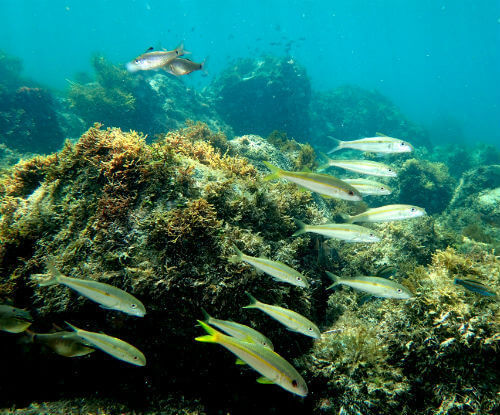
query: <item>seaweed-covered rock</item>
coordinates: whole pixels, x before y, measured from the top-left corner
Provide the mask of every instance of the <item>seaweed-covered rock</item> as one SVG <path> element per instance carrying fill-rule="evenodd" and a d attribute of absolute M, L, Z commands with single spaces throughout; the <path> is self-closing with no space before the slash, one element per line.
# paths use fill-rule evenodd
<path fill-rule="evenodd" d="M 310 125 L 309 116 L 309 104 L 311 92 L 310 82 L 304 68 L 291 59 L 266 56 L 258 59 L 239 59 L 234 65 L 227 69 L 209 86 L 207 93 L 212 97 L 220 117 L 234 129 L 235 134 L 240 135 L 251 133 L 266 136 L 276 129 L 284 131 L 290 136 L 302 141 L 308 138 Z"/>
<path fill-rule="evenodd" d="M 311 139 L 314 144 L 323 147 L 331 147 L 331 143 L 325 137 L 330 136 L 343 140 L 350 140 L 373 136 L 378 132 L 407 140 L 414 145 L 430 147 L 430 142 L 426 131 L 406 118 L 396 106 L 386 97 L 375 91 L 370 91 L 356 86 L 346 85 L 327 92 L 315 92 L 311 99 L 311 121 L 314 126 L 311 130 Z"/>
<path fill-rule="evenodd" d="M 212 129 L 221 129 L 230 135 L 232 130 L 219 119 L 213 107 L 195 91 L 189 88 L 178 78 L 169 75 L 157 73 L 153 75 L 145 74 L 130 74 L 124 68 L 114 65 L 101 56 L 95 56 L 92 61 L 96 76 L 95 82 L 72 82 L 68 94 L 69 101 L 74 111 L 82 117 L 88 127 L 97 121 L 107 126 L 116 126 L 126 130 L 135 129 L 151 136 L 182 127 L 188 119 L 206 122 Z"/>
<path fill-rule="evenodd" d="M 416 205 L 425 208 L 428 214 L 440 213 L 446 209 L 453 195 L 455 184 L 455 180 L 450 176 L 446 165 L 442 163 L 431 162 L 426 160 L 409 159 L 404 162 L 401 168 L 398 169 L 398 187 L 395 196 L 404 203 Z"/>

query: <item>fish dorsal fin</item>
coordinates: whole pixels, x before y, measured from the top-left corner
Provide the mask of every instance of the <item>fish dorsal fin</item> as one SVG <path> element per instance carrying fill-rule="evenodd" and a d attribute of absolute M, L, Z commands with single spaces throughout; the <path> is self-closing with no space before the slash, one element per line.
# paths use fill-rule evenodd
<path fill-rule="evenodd" d="M 376 136 L 381 137 L 388 137 L 387 135 L 379 132 L 376 132 Z"/>
<path fill-rule="evenodd" d="M 150 47 L 146 49 L 145 53 L 149 52 L 155 49 L 153 48 L 155 47 L 151 46 Z"/>

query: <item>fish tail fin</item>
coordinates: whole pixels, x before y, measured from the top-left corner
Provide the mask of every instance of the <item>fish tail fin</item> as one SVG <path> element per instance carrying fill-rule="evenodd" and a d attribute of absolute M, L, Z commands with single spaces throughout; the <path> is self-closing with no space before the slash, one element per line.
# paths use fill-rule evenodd
<path fill-rule="evenodd" d="M 330 150 L 329 150 L 327 154 L 330 154 L 339 150 L 343 148 L 342 147 L 343 141 L 337 139 L 331 136 L 327 136 L 330 140 L 335 141 L 333 142 L 337 145 L 335 147 Z"/>
<path fill-rule="evenodd" d="M 349 214 L 341 213 L 340 212 L 340 216 L 343 222 L 348 224 L 353 223 L 353 216 L 347 215 Z"/>
<path fill-rule="evenodd" d="M 291 236 L 298 236 L 303 234 L 307 232 L 306 230 L 306 226 L 308 226 L 303 222 L 297 219 L 294 219 L 294 221 L 298 228 L 300 228 Z"/>
<path fill-rule="evenodd" d="M 211 318 L 211 317 L 206 310 L 202 307 L 201 309 L 204 317 L 204 320 L 203 321 L 208 324 Z"/>
<path fill-rule="evenodd" d="M 231 256 L 228 258 L 229 262 L 233 263 L 237 263 L 242 261 L 243 258 L 243 254 L 234 243 L 233 245 L 233 249 L 235 250 L 236 254 Z"/>
<path fill-rule="evenodd" d="M 267 175 L 264 177 L 264 181 L 268 181 L 278 179 L 281 175 L 282 170 L 276 166 L 275 166 L 268 162 L 267 161 L 263 161 L 263 163 L 270 171 L 271 169 L 271 174 Z"/>
<path fill-rule="evenodd" d="M 56 268 L 54 259 L 49 257 L 46 261 L 46 265 L 49 272 L 46 274 L 35 274 L 31 276 L 31 280 L 32 279 L 38 282 L 39 286 L 46 286 L 58 284 L 60 281 L 60 277 L 63 276 L 60 271 Z"/>
<path fill-rule="evenodd" d="M 338 285 L 339 283 L 339 277 L 328 271 L 324 271 L 333 282 L 327 289 L 330 289 Z"/>
<path fill-rule="evenodd" d="M 257 308 L 259 301 L 249 293 L 247 292 L 244 293 L 248 296 L 248 297 L 250 301 L 250 304 L 246 306 L 241 307 L 243 308 Z"/>
<path fill-rule="evenodd" d="M 208 334 L 209 335 L 200 336 L 195 338 L 195 340 L 200 342 L 217 343 L 219 342 L 219 337 L 220 333 L 201 320 L 197 320 L 198 322 Z"/>

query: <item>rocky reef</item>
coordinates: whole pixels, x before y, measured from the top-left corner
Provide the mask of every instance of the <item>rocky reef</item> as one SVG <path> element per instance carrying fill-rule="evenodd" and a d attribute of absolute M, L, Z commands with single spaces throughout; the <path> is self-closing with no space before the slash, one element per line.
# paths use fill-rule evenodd
<path fill-rule="evenodd" d="M 3 177 L 0 186 L 0 295 L 31 311 L 35 318 L 34 331 L 49 331 L 53 323 L 63 327 L 65 320 L 87 329 L 104 332 L 129 341 L 144 352 L 149 362 L 144 369 L 130 366 L 98 353 L 79 358 L 63 358 L 13 335 L 2 334 L 1 351 L 9 357 L 4 368 L 9 374 L 9 384 L 2 384 L 3 407 L 53 412 L 61 408 L 87 407 L 90 411 L 169 413 L 281 413 L 298 409 L 303 413 L 385 414 L 490 413 L 498 409 L 495 368 L 498 343 L 498 302 L 453 284 L 454 277 L 474 277 L 498 292 L 498 258 L 489 253 L 491 245 L 464 240 L 460 233 L 443 225 L 447 212 L 410 221 L 373 225 L 383 236 L 382 242 L 374 244 L 348 244 L 307 235 L 293 238 L 294 218 L 319 224 L 341 212 L 355 213 L 364 207 L 339 201 L 320 199 L 285 182 L 263 182 L 264 158 L 284 168 L 300 169 L 316 160 L 307 145 L 292 142 L 279 132 L 267 140 L 251 135 L 228 141 L 223 132 L 214 132 L 204 123 L 191 123 L 184 128 L 164 134 L 148 145 L 143 134 L 94 125 L 75 144 L 68 141 L 60 152 L 24 160 Z M 277 387 L 256 384 L 254 371 L 232 364 L 233 358 L 221 348 L 192 341 L 201 332 L 194 322 L 201 317 L 201 306 L 216 317 L 238 321 L 253 326 L 271 338 L 278 352 L 293 364 L 304 377 L 312 394 L 301 402 Z M 99 309 L 95 304 L 64 287 L 39 287 L 29 279 L 30 274 L 44 272 L 46 257 L 53 256 L 64 275 L 110 283 L 131 293 L 142 300 L 149 312 L 141 319 Z M 407 301 L 385 300 L 360 301 L 361 294 L 345 288 L 327 291 L 326 269 L 343 276 L 374 273 L 378 267 L 390 264 L 398 270 L 393 278 L 410 288 L 416 297 Z M 248 302 L 243 292 L 248 291 L 264 301 L 288 307 L 314 320 L 325 334 L 318 342 L 290 332 L 258 312 L 240 309 Z M 262 255 L 285 263 L 303 272 L 312 283 L 308 290 L 280 284 L 244 265 L 229 263 L 233 244 L 252 256 Z M 409 160 L 406 168 L 422 171 L 422 177 L 448 188 L 452 183 L 435 177 L 438 166 Z M 453 201 L 467 199 L 465 178 Z"/>

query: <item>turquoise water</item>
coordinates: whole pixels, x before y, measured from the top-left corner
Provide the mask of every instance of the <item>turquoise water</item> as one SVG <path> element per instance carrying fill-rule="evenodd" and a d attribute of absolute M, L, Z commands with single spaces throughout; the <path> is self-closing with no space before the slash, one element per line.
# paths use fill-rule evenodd
<path fill-rule="evenodd" d="M 456 142 L 457 134 L 447 133 L 446 122 L 463 131 L 463 139 L 471 143 L 479 141 L 497 145 L 500 141 L 500 85 L 497 80 L 500 69 L 500 2 L 495 0 L 475 1 L 386 0 L 366 1 L 264 1 L 246 2 L 164 1 L 60 0 L 30 1 L 2 0 L 0 4 L 2 23 L 0 30 L 0 48 L 23 59 L 26 76 L 58 89 L 64 89 L 77 72 L 90 71 L 90 56 L 98 51 L 115 63 L 124 63 L 151 46 L 172 48 L 183 40 L 193 59 L 202 60 L 208 56 L 208 77 L 194 76 L 184 82 L 201 87 L 222 71 L 234 58 L 258 56 L 265 53 L 291 56 L 306 68 L 314 89 L 324 90 L 346 83 L 351 83 L 379 91 L 393 100 L 412 120 L 429 128 L 434 142 Z"/>

